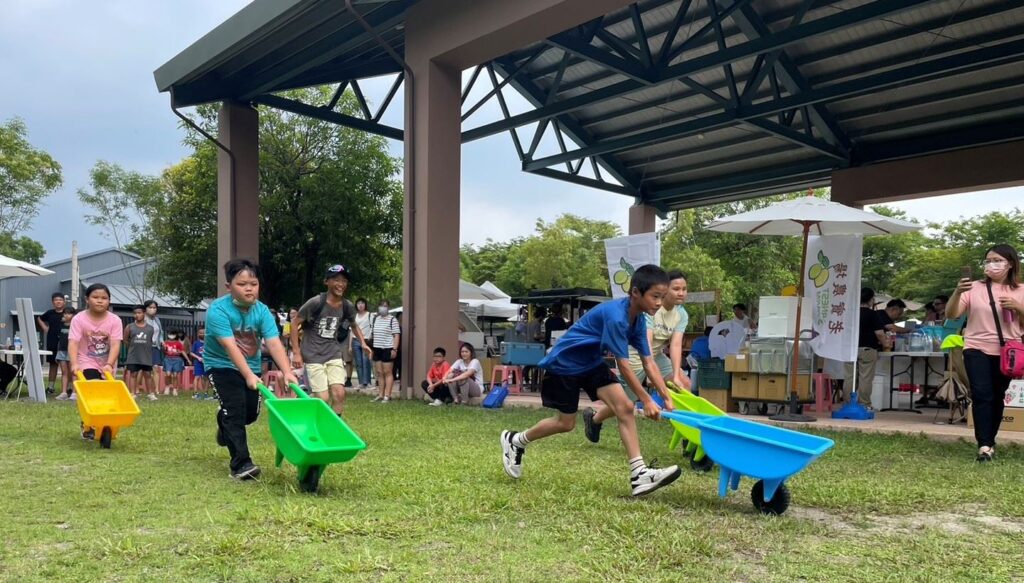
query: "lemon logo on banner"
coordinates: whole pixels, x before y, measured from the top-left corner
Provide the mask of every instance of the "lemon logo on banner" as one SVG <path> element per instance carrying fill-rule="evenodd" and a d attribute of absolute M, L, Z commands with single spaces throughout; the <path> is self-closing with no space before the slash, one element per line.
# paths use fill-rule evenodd
<path fill-rule="evenodd" d="M 808 273 L 808 277 L 812 280 L 817 288 L 821 288 L 827 284 L 830 277 L 830 261 L 823 251 L 819 249 L 817 256 L 818 262 L 811 266 Z"/>

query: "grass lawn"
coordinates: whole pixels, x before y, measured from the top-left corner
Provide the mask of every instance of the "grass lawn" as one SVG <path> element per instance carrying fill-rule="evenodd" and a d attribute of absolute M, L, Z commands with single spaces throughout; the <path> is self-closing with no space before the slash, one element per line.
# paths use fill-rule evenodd
<path fill-rule="evenodd" d="M 724 501 L 717 498 L 717 475 L 686 472 L 675 484 L 644 499 L 630 499 L 626 462 L 612 422 L 599 445 L 588 444 L 580 431 L 532 445 L 525 456 L 523 480 L 512 482 L 501 470 L 498 434 L 502 428 L 522 429 L 548 413 L 541 410 L 436 409 L 419 403 L 372 404 L 367 397 L 351 397 L 347 420 L 369 445 L 354 461 L 329 467 L 315 496 L 298 492 L 294 467 L 273 468 L 274 449 L 264 417 L 250 428 L 250 446 L 265 475 L 259 483 L 235 483 L 227 477 L 227 453 L 213 443 L 215 404 L 181 398 L 141 403 L 143 416 L 107 450 L 78 438 L 78 414 L 72 403 L 0 403 L 0 511 L 3 543 L 0 547 L 0 580 L 9 581 L 705 581 L 1024 581 L 1024 449 L 1002 447 L 994 464 L 976 465 L 971 443 L 937 443 L 923 438 L 831 432 L 837 447 L 791 481 L 793 505 L 782 518 L 757 515 L 750 504 L 748 479 Z M 667 450 L 669 425 L 641 421 L 641 439 L 647 459 L 658 457 L 662 466 L 686 461 Z"/>

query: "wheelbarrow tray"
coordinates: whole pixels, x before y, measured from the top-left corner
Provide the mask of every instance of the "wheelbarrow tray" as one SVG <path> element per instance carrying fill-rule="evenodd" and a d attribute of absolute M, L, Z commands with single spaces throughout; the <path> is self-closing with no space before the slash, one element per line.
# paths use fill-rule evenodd
<path fill-rule="evenodd" d="M 349 461 L 366 447 L 366 443 L 333 412 L 328 404 L 318 399 L 275 399 L 264 401 L 268 411 L 270 431 L 278 450 L 278 467 L 282 456 L 290 463 L 300 469 L 300 477 L 308 467 Z"/>
<path fill-rule="evenodd" d="M 76 395 L 76 402 L 84 427 L 96 429 L 98 435 L 106 426 L 111 429 L 111 438 L 116 437 L 119 430 L 132 425 L 141 412 L 128 390 L 124 382 L 110 378 L 103 380 L 75 380 L 73 384 Z"/>
<path fill-rule="evenodd" d="M 676 409 L 689 412 L 700 413 L 715 416 L 723 416 L 726 414 L 716 406 L 705 399 L 691 393 L 684 389 L 678 389 L 673 384 L 670 396 Z M 693 461 L 700 462 L 705 456 L 706 452 L 702 445 L 700 429 L 669 418 L 670 423 L 675 430 L 669 445 L 669 450 L 674 450 L 683 438 L 688 442 L 687 450 L 693 453 Z"/>

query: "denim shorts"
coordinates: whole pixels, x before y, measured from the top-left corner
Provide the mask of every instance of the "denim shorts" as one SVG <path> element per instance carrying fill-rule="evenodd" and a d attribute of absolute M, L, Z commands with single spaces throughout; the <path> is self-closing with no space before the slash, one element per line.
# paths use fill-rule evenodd
<path fill-rule="evenodd" d="M 163 367 L 165 373 L 181 373 L 184 369 L 184 362 L 183 358 L 175 356 L 174 357 L 168 356 L 170 357 L 165 357 Z"/>

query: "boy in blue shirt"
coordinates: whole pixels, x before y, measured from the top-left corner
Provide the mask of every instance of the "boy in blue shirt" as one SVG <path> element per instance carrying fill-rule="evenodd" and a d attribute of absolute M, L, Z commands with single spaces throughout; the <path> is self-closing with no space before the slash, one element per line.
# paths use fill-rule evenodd
<path fill-rule="evenodd" d="M 564 334 L 538 366 L 546 371 L 541 390 L 543 406 L 558 410 L 557 416 L 540 421 L 525 432 L 503 431 L 500 437 L 505 473 L 517 480 L 522 474 L 522 460 L 527 444 L 546 437 L 572 431 L 575 427 L 581 389 L 585 391 L 592 401 L 601 400 L 613 411 L 618 420 L 618 429 L 629 460 L 632 496 L 640 496 L 652 492 L 676 480 L 680 474 L 678 466 L 659 469 L 646 466 L 640 452 L 633 403 L 626 394 L 618 378 L 604 362 L 604 352 L 612 352 L 622 377 L 642 402 L 645 416 L 652 419 L 660 418 L 660 409 L 642 386 L 629 364 L 629 346 L 637 350 L 648 378 L 660 393 L 667 395 L 667 387 L 648 345 L 644 313 L 652 315 L 659 309 L 668 290 L 669 278 L 664 270 L 654 265 L 646 265 L 637 269 L 631 281 L 629 297 L 607 302 L 591 310 Z M 666 409 L 671 410 L 671 399 L 666 399 Z"/>
<path fill-rule="evenodd" d="M 298 384 L 279 336 L 276 319 L 266 305 L 259 301 L 259 268 L 253 261 L 235 258 L 224 265 L 228 293 L 212 302 L 207 312 L 206 329 L 213 341 L 204 347 L 204 363 L 208 377 L 220 404 L 217 414 L 217 444 L 229 449 L 231 477 L 240 480 L 251 480 L 260 476 L 260 468 L 252 463 L 247 444 L 246 425 L 253 423 L 259 416 L 260 396 L 256 386 L 262 381 L 254 371 L 261 370 L 260 343 L 264 341 L 273 359 L 282 372 L 286 382 Z"/>

